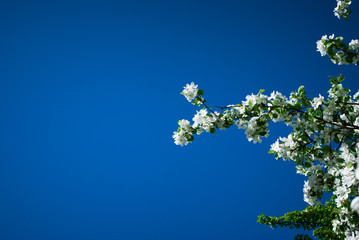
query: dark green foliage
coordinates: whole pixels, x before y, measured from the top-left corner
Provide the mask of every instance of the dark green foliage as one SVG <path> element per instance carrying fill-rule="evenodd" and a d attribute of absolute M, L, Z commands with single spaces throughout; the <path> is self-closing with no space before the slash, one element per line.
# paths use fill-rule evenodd
<path fill-rule="evenodd" d="M 332 221 L 338 217 L 338 210 L 333 202 L 326 202 L 325 206 L 320 204 L 313 206 L 307 206 L 304 210 L 300 211 L 287 212 L 284 216 L 280 217 L 272 217 L 261 214 L 263 215 L 258 216 L 258 222 L 262 224 L 268 225 L 273 228 L 282 227 L 288 227 L 291 229 L 299 229 L 313 231 L 313 236 L 316 238 L 326 240 L 337 240 L 344 239 L 344 235 L 341 236 L 336 234 L 332 229 Z M 306 234 L 299 234 L 294 238 L 297 240 L 301 239 L 303 240 L 308 239 L 312 239 Z"/>
<path fill-rule="evenodd" d="M 307 234 L 301 235 L 303 234 L 297 234 L 299 235 L 295 236 L 294 240 L 312 240 L 312 238 L 310 238 Z"/>

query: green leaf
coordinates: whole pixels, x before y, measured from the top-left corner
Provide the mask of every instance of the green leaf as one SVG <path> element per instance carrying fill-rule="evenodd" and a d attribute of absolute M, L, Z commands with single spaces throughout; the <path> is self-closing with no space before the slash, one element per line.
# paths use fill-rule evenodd
<path fill-rule="evenodd" d="M 301 94 L 304 92 L 305 88 L 304 86 L 300 86 L 298 89 L 298 93 Z"/>
<path fill-rule="evenodd" d="M 340 48 L 345 48 L 346 46 L 346 44 L 344 43 L 339 43 L 337 46 Z"/>
<path fill-rule="evenodd" d="M 330 84 L 334 85 L 338 83 L 337 79 L 333 78 L 331 79 L 330 80 Z"/>
<path fill-rule="evenodd" d="M 194 138 L 193 135 L 189 135 L 191 136 L 187 137 L 187 140 L 191 142 L 195 139 Z"/>
<path fill-rule="evenodd" d="M 332 149 L 328 146 L 325 146 L 321 147 L 321 149 L 325 155 L 327 153 Z"/>
<path fill-rule="evenodd" d="M 339 158 L 338 157 L 337 162 L 342 163 L 346 162 L 345 161 L 343 158 Z"/>
<path fill-rule="evenodd" d="M 249 108 L 252 108 L 252 101 L 250 99 L 249 104 Z"/>
<path fill-rule="evenodd" d="M 263 132 L 259 132 L 260 137 L 261 136 L 264 136 L 268 133 L 265 131 L 261 131 Z"/>
<path fill-rule="evenodd" d="M 307 162 L 305 162 L 304 165 L 305 167 L 309 168 L 313 165 L 311 163 Z"/>

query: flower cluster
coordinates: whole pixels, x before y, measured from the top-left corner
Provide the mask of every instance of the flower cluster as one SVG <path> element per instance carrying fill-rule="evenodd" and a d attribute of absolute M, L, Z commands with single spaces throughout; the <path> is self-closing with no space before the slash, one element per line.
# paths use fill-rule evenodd
<path fill-rule="evenodd" d="M 194 100 L 197 95 L 198 91 L 198 85 L 196 85 L 192 82 L 191 84 L 186 84 L 186 86 L 184 88 L 183 92 L 180 94 L 183 94 L 189 102 L 192 102 L 193 98 Z"/>
<path fill-rule="evenodd" d="M 352 12 L 350 9 L 347 9 L 351 3 L 351 1 L 349 0 L 337 0 L 337 5 L 333 12 L 334 12 L 334 15 L 340 19 L 341 16 L 346 19 L 348 19 L 348 15 Z"/>
<path fill-rule="evenodd" d="M 256 143 L 269 135 L 268 122 L 283 122 L 294 130 L 286 137 L 281 137 L 271 145 L 270 153 L 273 153 L 275 158 L 295 162 L 298 173 L 306 177 L 303 190 L 304 196 L 304 201 L 311 205 L 319 204 L 324 192 L 332 192 L 332 200 L 336 205 L 338 212 L 337 218 L 333 222 L 333 232 L 344 235 L 348 238 L 357 236 L 359 220 L 352 217 L 353 211 L 359 211 L 359 197 L 352 202 L 352 210 L 350 206 L 351 198 L 359 195 L 359 170 L 355 174 L 355 170 L 359 164 L 359 92 L 351 97 L 349 89 L 345 89 L 341 83 L 344 79 L 340 74 L 336 77 L 331 77 L 330 81 L 332 85 L 328 92 L 328 97 L 321 96 L 311 99 L 307 97 L 303 85 L 288 98 L 277 92 L 273 92 L 270 96 L 264 95 L 261 89 L 258 94 L 248 95 L 243 103 L 222 107 L 218 107 L 219 111 L 215 111 L 205 105 L 203 96 L 197 96 L 203 104 L 203 108 L 194 115 L 192 124 L 186 120 L 181 120 L 177 131 L 173 136 L 176 144 L 183 146 L 194 140 L 194 135 L 198 135 L 204 132 L 215 133 L 217 129 L 226 129 L 235 124 L 239 129 L 244 129 L 248 140 Z"/>
<path fill-rule="evenodd" d="M 185 96 L 186 99 L 194 105 L 200 106 L 203 102 L 204 104 L 204 99 L 200 96 L 203 95 L 203 91 L 200 89 L 198 89 L 198 85 L 196 85 L 192 82 L 191 84 L 186 84 L 183 91 L 180 93 Z"/>
<path fill-rule="evenodd" d="M 315 43 L 317 43 L 317 52 L 318 50 L 321 54 L 321 56 L 323 56 L 327 55 L 327 50 L 324 44 L 328 41 L 327 35 L 323 35 L 325 36 L 322 36 L 321 40 L 319 40 Z M 334 34 L 333 34 L 329 36 L 329 39 L 333 39 L 334 38 Z"/>
<path fill-rule="evenodd" d="M 328 37 L 325 35 L 319 40 L 317 42 L 317 51 L 319 51 L 322 56 L 328 55 L 328 56 L 334 64 L 343 65 L 347 65 L 353 63 L 358 66 L 359 62 L 359 40 L 353 40 L 347 45 L 341 41 L 344 39 L 341 37 L 334 38 L 334 33 Z"/>
<path fill-rule="evenodd" d="M 193 140 L 192 129 L 189 121 L 184 119 L 183 119 L 178 122 L 179 126 L 178 131 L 176 132 L 174 132 L 173 136 L 176 145 L 180 145 L 182 146 L 186 145 Z"/>

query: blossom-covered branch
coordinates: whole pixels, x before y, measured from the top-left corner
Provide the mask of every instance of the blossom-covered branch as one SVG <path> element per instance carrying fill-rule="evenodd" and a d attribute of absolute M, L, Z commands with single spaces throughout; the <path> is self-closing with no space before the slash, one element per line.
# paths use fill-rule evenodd
<path fill-rule="evenodd" d="M 244 130 L 248 140 L 257 143 L 269 135 L 268 122 L 283 122 L 288 126 L 292 127 L 293 131 L 286 137 L 281 137 L 271 145 L 270 153 L 273 153 L 276 159 L 291 160 L 296 164 L 297 172 L 307 178 L 304 184 L 304 201 L 311 205 L 319 204 L 324 192 L 331 192 L 338 213 L 333 221 L 333 232 L 338 235 L 348 236 L 352 235 L 359 236 L 359 220 L 356 221 L 350 208 L 351 196 L 359 196 L 358 190 L 359 182 L 355 176 L 355 170 L 358 165 L 359 151 L 359 91 L 352 96 L 349 89 L 344 88 L 341 83 L 345 79 L 340 75 L 330 78 L 331 87 L 327 99 L 320 95 L 311 99 L 307 97 L 304 87 L 302 86 L 287 97 L 278 92 L 273 92 L 268 96 L 263 94 L 264 90 L 260 90 L 258 94 L 248 95 L 242 103 L 218 108 L 219 112 L 203 104 L 206 101 L 203 96 L 203 91 L 193 84 L 187 85 L 182 93 L 192 103 L 203 107 L 194 115 L 192 124 L 187 120 L 179 120 L 179 128 L 173 135 L 176 144 L 182 146 L 186 145 L 194 140 L 194 135 L 199 135 L 204 132 L 214 133 L 219 129 L 226 129 L 233 125 Z M 359 201 L 355 200 L 352 205 L 354 209 L 359 211 Z M 194 91 L 197 95 L 193 95 Z"/>
<path fill-rule="evenodd" d="M 353 63 L 358 66 L 359 62 L 359 41 L 356 39 L 350 41 L 349 46 L 342 42 L 344 38 L 340 37 L 334 38 L 334 33 L 329 38 L 325 34 L 321 39 L 317 41 L 317 49 L 321 54 L 321 56 L 329 55 L 328 56 L 334 64 L 345 65 Z"/>
<path fill-rule="evenodd" d="M 287 97 L 278 92 L 273 92 L 268 96 L 263 94 L 264 90 L 260 90 L 258 94 L 252 94 L 247 96 L 245 101 L 239 104 L 217 107 L 217 112 L 208 106 L 201 90 L 193 82 L 185 86 L 182 93 L 190 103 L 203 107 L 194 115 L 192 124 L 187 120 L 183 119 L 178 122 L 179 126 L 178 130 L 172 134 L 176 145 L 184 146 L 194 141 L 194 135 L 199 135 L 204 132 L 214 133 L 219 129 L 226 129 L 235 124 L 239 129 L 244 129 L 248 140 L 257 143 L 269 135 L 268 122 L 282 122 L 291 127 L 293 131 L 286 137 L 281 137 L 271 145 L 270 153 L 274 154 L 274 158 L 295 162 L 297 173 L 306 176 L 303 189 L 304 199 L 309 205 L 305 210 L 290 212 L 281 217 L 270 217 L 263 215 L 259 216 L 258 222 L 276 227 L 300 228 L 313 231 L 313 236 L 323 239 L 332 239 L 359 240 L 359 113 L 359 91 L 352 96 L 349 89 L 344 88 L 341 83 L 345 79 L 340 75 L 330 78 L 331 87 L 327 99 L 320 95 L 311 99 L 307 97 L 303 85 Z M 323 56 L 327 55 L 334 64 L 359 64 L 359 40 L 351 40 L 347 46 L 341 37 L 334 38 L 334 34 L 328 38 L 326 34 L 317 43 L 317 50 Z M 337 6 L 334 10 L 334 15 L 340 18 L 348 19 L 348 15 L 352 12 L 349 8 L 351 0 L 337 0 Z M 326 201 L 325 205 L 321 205 L 321 201 L 324 191 L 332 194 L 330 201 Z M 298 234 L 295 239 L 312 239 L 306 234 Z"/>

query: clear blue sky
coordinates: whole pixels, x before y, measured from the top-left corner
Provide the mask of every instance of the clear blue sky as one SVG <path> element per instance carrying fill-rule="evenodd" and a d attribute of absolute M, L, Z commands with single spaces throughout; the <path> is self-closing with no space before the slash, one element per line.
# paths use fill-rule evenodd
<path fill-rule="evenodd" d="M 344 37 L 347 42 L 353 38 L 358 38 L 359 4 L 353 0 L 351 21 L 338 20 L 332 13 L 336 0 L 270 1 L 165 1 L 122 1 L 63 1 L 1 1 L 0 8 L 0 240 L 78 240 L 223 240 L 246 239 L 293 239 L 296 233 L 288 230 L 274 230 L 255 222 L 259 214 L 277 215 L 304 208 L 302 189 L 304 178 L 295 173 L 294 164 L 275 159 L 267 154 L 270 144 L 280 136 L 287 136 L 289 129 L 280 124 L 272 125 L 270 137 L 261 144 L 252 144 L 247 141 L 243 132 L 234 128 L 219 132 L 215 136 L 202 134 L 191 145 L 182 148 L 173 144 L 172 134 L 177 128 L 177 120 L 184 118 L 191 119 L 196 109 L 179 94 L 185 84 L 194 81 L 203 89 L 210 105 L 223 105 L 241 102 L 247 94 L 256 93 L 262 87 L 269 93 L 275 89 L 286 95 L 304 84 L 310 96 L 325 95 L 329 85 L 328 76 L 343 73 L 347 78 L 343 84 L 356 92 L 359 86 L 359 68 L 355 66 L 336 66 L 316 51 L 316 42 L 322 35 L 335 33 Z"/>

